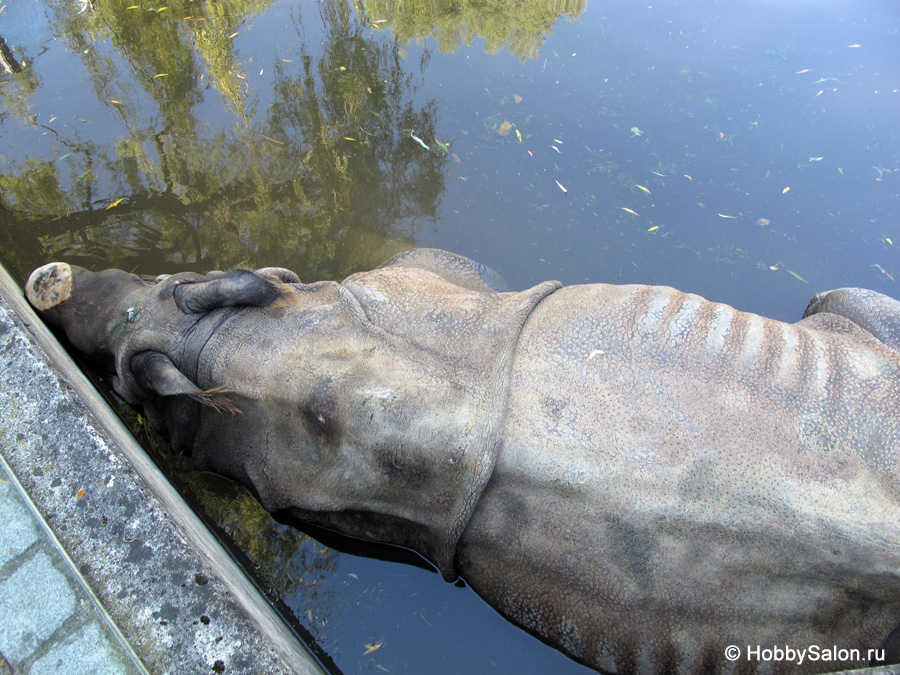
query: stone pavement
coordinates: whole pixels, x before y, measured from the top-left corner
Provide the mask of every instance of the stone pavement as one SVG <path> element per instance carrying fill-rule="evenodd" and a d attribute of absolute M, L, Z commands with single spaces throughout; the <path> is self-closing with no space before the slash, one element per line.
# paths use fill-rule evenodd
<path fill-rule="evenodd" d="M 277 675 L 324 672 L 319 665 L 152 462 L 26 304 L 18 286 L 0 266 L 0 654 L 0 675 L 42 673 L 148 673 L 157 674 L 229 673 Z"/>
<path fill-rule="evenodd" d="M 0 560 L 0 673 L 31 673 L 35 675 L 66 674 L 80 672 L 98 675 L 139 674 L 147 672 L 79 574 L 4 461 L 0 458 Z"/>

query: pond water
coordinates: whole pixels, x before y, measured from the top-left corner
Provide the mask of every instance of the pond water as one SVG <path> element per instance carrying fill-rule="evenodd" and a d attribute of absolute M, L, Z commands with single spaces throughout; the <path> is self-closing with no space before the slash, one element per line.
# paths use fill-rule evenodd
<path fill-rule="evenodd" d="M 294 269 L 304 281 L 342 278 L 414 245 L 443 247 L 496 267 L 516 289 L 546 280 L 665 284 L 780 319 L 797 321 L 813 292 L 841 286 L 866 286 L 898 298 L 900 263 L 900 7 L 892 0 L 634 2 L 581 0 L 417 3 L 236 0 L 0 0 L 0 260 L 21 281 L 38 264 L 60 259 L 92 268 L 118 267 L 149 276 L 180 271 L 278 265 Z M 265 515 L 244 492 L 217 478 L 193 474 L 182 458 L 168 458 L 170 473 L 243 553 L 276 605 L 334 668 L 347 672 L 572 672 L 585 670 L 506 622 L 466 589 L 446 584 L 429 569 L 341 552 Z"/>

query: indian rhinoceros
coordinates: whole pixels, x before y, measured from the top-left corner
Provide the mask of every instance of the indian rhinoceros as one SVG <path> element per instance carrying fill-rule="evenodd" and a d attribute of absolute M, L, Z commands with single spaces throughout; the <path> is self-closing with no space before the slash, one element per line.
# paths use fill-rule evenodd
<path fill-rule="evenodd" d="M 816 296 L 801 321 L 788 325 L 665 287 L 545 282 L 521 292 L 503 292 L 493 272 L 463 257 L 432 249 L 416 249 L 342 282 L 304 283 L 284 268 L 164 276 L 151 283 L 117 269 L 97 273 L 59 262 L 35 270 L 27 284 L 27 297 L 49 322 L 62 326 L 74 347 L 115 372 L 114 387 L 126 400 L 143 405 L 152 424 L 168 432 L 174 447 L 191 449 L 196 467 L 228 476 L 250 487 L 269 511 L 287 510 L 300 519 L 358 537 L 410 547 L 430 559 L 448 581 L 460 576 L 502 614 L 579 661 L 607 673 L 820 672 L 899 659 L 900 630 L 900 303 L 873 291 L 843 289 Z"/>

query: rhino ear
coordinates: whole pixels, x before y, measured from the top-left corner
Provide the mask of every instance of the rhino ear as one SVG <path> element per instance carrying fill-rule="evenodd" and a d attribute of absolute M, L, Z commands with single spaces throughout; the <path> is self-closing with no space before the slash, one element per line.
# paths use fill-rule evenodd
<path fill-rule="evenodd" d="M 181 283 L 175 288 L 174 297 L 177 305 L 185 314 L 203 313 L 219 307 L 242 305 L 266 307 L 279 297 L 279 290 L 270 282 L 261 276 L 246 270 L 234 270 L 220 277 L 193 282 Z"/>
<path fill-rule="evenodd" d="M 130 364 L 132 372 L 139 385 L 146 391 L 162 397 L 186 396 L 193 400 L 221 411 L 240 412 L 228 399 L 226 391 L 220 388 L 203 391 L 184 375 L 166 355 L 158 352 L 148 351 L 139 354 L 132 358 Z"/>
<path fill-rule="evenodd" d="M 264 267 L 256 270 L 256 274 L 261 276 L 273 278 L 283 283 L 290 284 L 298 284 L 302 283 L 297 274 L 290 270 L 280 267 Z"/>

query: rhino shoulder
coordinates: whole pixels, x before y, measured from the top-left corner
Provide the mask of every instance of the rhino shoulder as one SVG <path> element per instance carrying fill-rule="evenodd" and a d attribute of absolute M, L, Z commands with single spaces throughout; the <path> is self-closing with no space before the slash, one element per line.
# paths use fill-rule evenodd
<path fill-rule="evenodd" d="M 505 292 L 509 290 L 508 285 L 499 273 L 487 266 L 460 255 L 434 248 L 416 248 L 398 254 L 379 267 L 412 267 L 426 270 L 440 276 L 450 282 L 470 290 L 482 292 L 487 291 Z"/>

